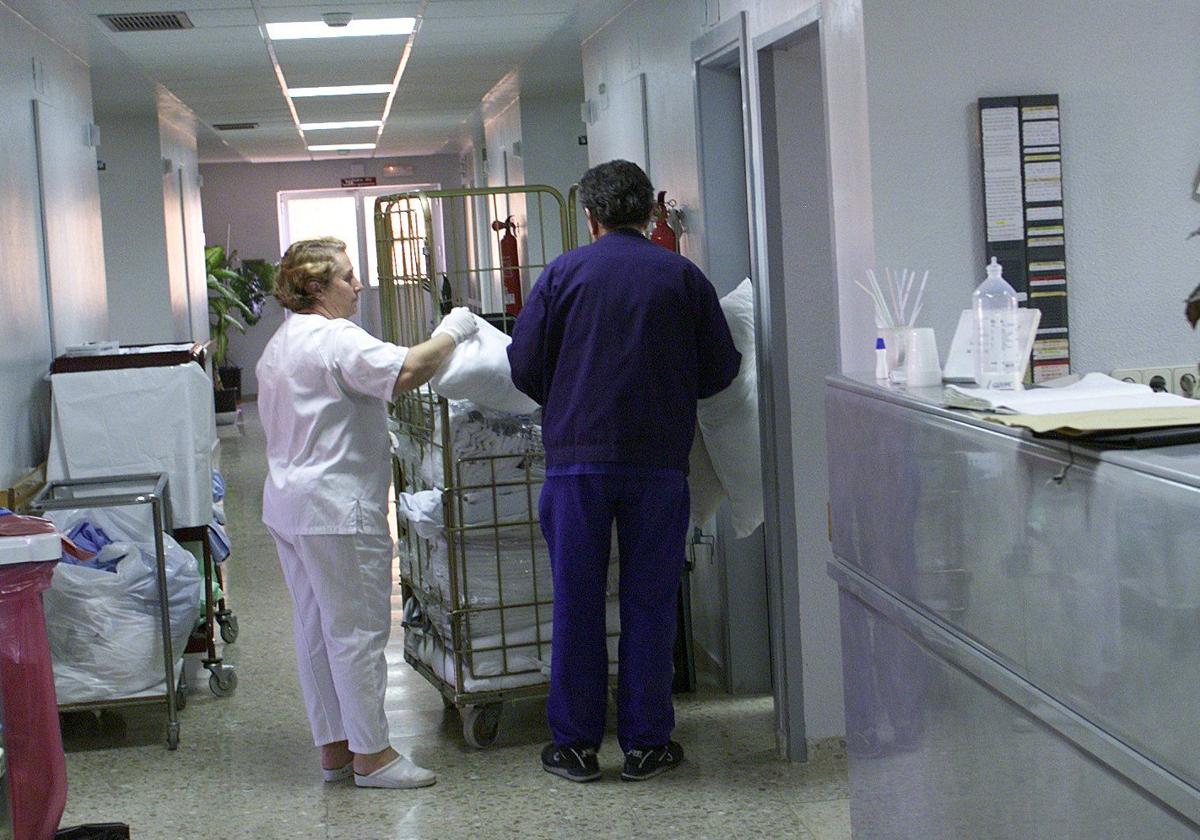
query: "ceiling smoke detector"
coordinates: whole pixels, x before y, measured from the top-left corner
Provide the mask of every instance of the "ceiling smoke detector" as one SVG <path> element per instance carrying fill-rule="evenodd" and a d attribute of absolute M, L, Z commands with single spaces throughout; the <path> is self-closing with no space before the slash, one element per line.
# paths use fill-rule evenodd
<path fill-rule="evenodd" d="M 339 28 L 348 26 L 353 18 L 352 13 L 346 12 L 327 12 L 322 14 L 322 19 L 326 25 L 330 27 Z"/>

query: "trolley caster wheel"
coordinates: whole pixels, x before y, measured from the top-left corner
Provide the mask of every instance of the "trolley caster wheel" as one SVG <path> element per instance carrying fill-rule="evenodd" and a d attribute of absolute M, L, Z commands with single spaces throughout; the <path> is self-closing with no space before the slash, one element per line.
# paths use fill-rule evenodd
<path fill-rule="evenodd" d="M 237 677 L 236 672 L 228 669 L 222 669 L 211 673 L 209 681 L 209 687 L 214 696 L 221 698 L 230 696 L 235 692 L 237 685 Z"/>
<path fill-rule="evenodd" d="M 179 733 L 179 726 L 177 723 L 169 725 L 167 735 L 167 748 L 172 751 L 176 750 L 178 747 L 180 738 Z"/>
<path fill-rule="evenodd" d="M 464 738 L 469 745 L 478 749 L 483 749 L 492 745 L 495 741 L 498 734 L 502 707 L 502 703 L 491 703 L 485 705 L 468 707 L 462 710 L 462 717 Z"/>
<path fill-rule="evenodd" d="M 177 689 L 175 696 L 175 705 L 176 711 L 183 711 L 187 705 L 187 695 L 185 689 Z"/>
<path fill-rule="evenodd" d="M 220 628 L 220 634 L 223 641 L 228 644 L 235 643 L 239 635 L 239 626 L 237 616 L 231 614 L 227 616 L 218 616 L 218 621 Z"/>

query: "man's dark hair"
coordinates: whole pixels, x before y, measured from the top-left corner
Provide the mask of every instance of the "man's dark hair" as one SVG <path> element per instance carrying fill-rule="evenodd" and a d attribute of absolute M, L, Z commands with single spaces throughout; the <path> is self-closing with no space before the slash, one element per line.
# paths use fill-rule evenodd
<path fill-rule="evenodd" d="M 594 220 L 608 229 L 630 226 L 643 227 L 649 222 L 654 202 L 653 186 L 645 172 L 634 163 L 624 160 L 613 160 L 593 167 L 586 172 L 579 182 L 579 198 L 584 207 L 589 210 Z"/>

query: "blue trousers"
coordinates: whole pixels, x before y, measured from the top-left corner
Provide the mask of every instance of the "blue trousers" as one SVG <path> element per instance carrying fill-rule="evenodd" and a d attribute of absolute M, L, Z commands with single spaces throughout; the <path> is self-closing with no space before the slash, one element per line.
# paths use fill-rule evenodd
<path fill-rule="evenodd" d="M 576 745 L 599 746 L 604 736 L 608 677 L 605 594 L 613 521 L 617 527 L 620 567 L 620 632 L 618 690 L 618 739 L 622 750 L 666 744 L 675 725 L 671 691 L 677 598 L 684 561 L 689 509 L 687 476 L 679 471 L 605 465 L 609 472 L 571 472 L 571 467 L 550 468 L 540 499 L 540 523 L 550 551 L 554 588 L 551 676 L 547 711 L 554 742 L 561 746 Z"/>

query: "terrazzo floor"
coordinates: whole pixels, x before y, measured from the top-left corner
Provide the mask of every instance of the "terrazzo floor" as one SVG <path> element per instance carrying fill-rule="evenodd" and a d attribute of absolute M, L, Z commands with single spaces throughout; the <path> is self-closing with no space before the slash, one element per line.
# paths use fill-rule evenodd
<path fill-rule="evenodd" d="M 250 404 L 240 427 L 222 427 L 222 468 L 228 487 L 227 515 L 236 554 L 230 563 L 231 605 L 240 619 L 240 639 L 224 651 L 240 676 L 236 695 L 221 700 L 208 693 L 206 680 L 192 690 L 182 717 L 181 745 L 174 754 L 164 749 L 165 713 L 157 707 L 64 718 L 69 794 L 63 825 L 110 820 L 130 823 L 133 838 L 342 838 L 360 840 L 456 840 L 460 838 L 712 838 L 757 837 L 844 840 L 850 839 L 846 762 L 840 749 L 818 750 L 807 764 L 789 764 L 775 758 L 770 697 L 731 697 L 709 687 L 677 699 L 677 738 L 685 747 L 688 761 L 676 771 L 638 786 L 619 782 L 620 755 L 613 740 L 601 754 L 602 781 L 577 786 L 542 772 L 537 755 L 549 736 L 540 700 L 506 706 L 497 743 L 484 752 L 465 746 L 457 712 L 444 710 L 440 694 L 404 662 L 397 598 L 387 706 L 394 745 L 441 775 L 436 786 L 418 791 L 369 791 L 321 781 L 298 688 L 291 634 L 290 602 L 269 535 L 259 521 L 261 485 L 265 468 L 263 434 Z"/>

